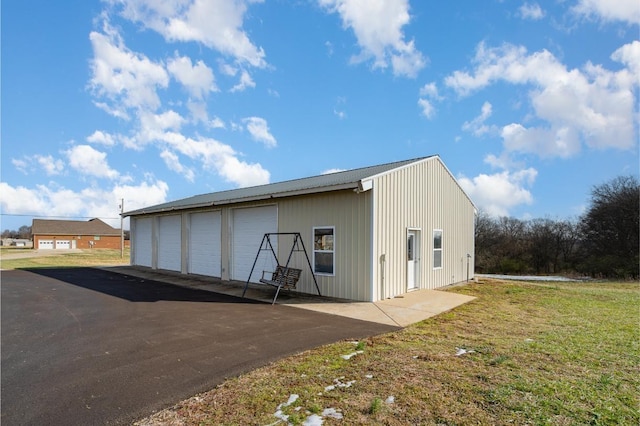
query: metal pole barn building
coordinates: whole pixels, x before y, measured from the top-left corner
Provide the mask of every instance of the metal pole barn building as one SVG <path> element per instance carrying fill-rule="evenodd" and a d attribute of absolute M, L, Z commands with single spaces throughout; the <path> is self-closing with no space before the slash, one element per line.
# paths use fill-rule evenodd
<path fill-rule="evenodd" d="M 439 157 L 431 156 L 341 172 L 246 188 L 200 195 L 123 213 L 131 218 L 131 264 L 139 267 L 216 277 L 224 281 L 258 282 L 264 269 L 273 271 L 273 256 L 265 251 L 255 260 L 265 233 L 300 233 L 308 252 L 321 294 L 325 296 L 362 301 L 376 301 L 397 296 L 416 289 L 434 289 L 473 278 L 475 206 Z M 318 294 L 306 259 L 297 252 L 289 265 L 304 270 L 295 291 Z M 271 242 L 278 258 L 286 258 L 292 246 L 284 234 Z M 248 276 L 255 262 L 255 271 Z"/>

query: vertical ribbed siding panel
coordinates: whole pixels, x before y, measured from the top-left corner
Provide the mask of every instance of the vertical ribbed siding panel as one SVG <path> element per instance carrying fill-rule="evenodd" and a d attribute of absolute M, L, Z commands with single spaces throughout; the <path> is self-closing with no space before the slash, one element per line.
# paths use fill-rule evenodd
<path fill-rule="evenodd" d="M 318 283 L 323 296 L 365 301 L 372 300 L 371 287 L 371 191 L 358 194 L 350 190 L 310 196 L 293 197 L 279 201 L 278 227 L 280 232 L 300 232 L 310 258 L 313 263 L 313 227 L 327 226 L 335 228 L 334 276 L 317 276 Z M 303 270 L 297 290 L 306 293 L 317 294 L 316 290 L 303 253 L 296 253 L 290 264 Z M 279 239 L 278 248 L 278 255 L 282 263 L 286 262 L 293 239 L 284 236 Z"/>
<path fill-rule="evenodd" d="M 385 255 L 384 274 L 384 292 L 377 291 L 378 298 L 393 297 L 407 292 L 407 280 L 406 241 L 408 229 L 419 229 L 420 261 L 418 280 L 418 287 L 432 289 L 466 280 L 466 253 L 473 254 L 474 222 L 474 207 L 440 160 L 436 156 L 426 160 L 382 175 L 374 179 L 374 204 L 377 220 L 374 226 L 375 239 L 374 258 L 379 260 L 381 255 Z M 443 233 L 443 255 L 442 268 L 433 269 L 433 229 L 441 229 Z M 382 266 L 375 276 L 374 289 L 380 289 L 382 281 Z M 471 277 L 474 262 L 470 261 Z"/>

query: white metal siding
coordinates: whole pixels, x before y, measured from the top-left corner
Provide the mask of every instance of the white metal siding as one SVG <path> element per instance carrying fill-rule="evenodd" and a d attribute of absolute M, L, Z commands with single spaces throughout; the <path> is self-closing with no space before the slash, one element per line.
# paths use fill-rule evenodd
<path fill-rule="evenodd" d="M 158 268 L 173 271 L 181 271 L 181 215 L 171 215 L 169 216 L 161 216 L 158 218 L 159 222 L 158 231 Z"/>
<path fill-rule="evenodd" d="M 140 266 L 152 267 L 152 218 L 137 218 L 132 219 L 133 225 L 132 227 L 133 231 L 131 237 L 134 245 L 133 249 L 132 264 Z"/>
<path fill-rule="evenodd" d="M 278 232 L 278 207 L 274 206 L 233 209 L 232 242 L 232 272 L 231 276 L 232 280 L 246 281 L 248 278 L 262 240 L 265 233 Z M 268 252 L 262 252 L 256 264 L 256 268 L 251 277 L 251 282 L 257 282 L 261 278 L 264 267 L 269 266 L 269 271 L 274 265 L 273 256 Z M 272 243 L 277 254 L 277 239 L 273 238 Z"/>
<path fill-rule="evenodd" d="M 190 214 L 188 256 L 188 272 L 190 273 L 217 277 L 221 277 L 221 211 L 203 212 Z"/>
<path fill-rule="evenodd" d="M 310 259 L 313 263 L 313 227 L 334 227 L 334 276 L 318 275 L 317 279 L 322 295 L 325 296 L 364 301 L 372 301 L 371 286 L 371 192 L 357 193 L 351 190 L 343 190 L 318 195 L 295 197 L 279 201 L 279 232 L 300 232 Z M 297 291 L 313 294 L 318 294 L 303 253 L 297 253 L 294 257 L 293 265 L 303 271 L 297 287 Z M 287 237 L 280 237 L 279 255 L 285 262 L 291 248 L 292 240 Z"/>
<path fill-rule="evenodd" d="M 408 228 L 416 228 L 421 230 L 421 251 L 418 283 L 421 288 L 433 289 L 466 280 L 467 253 L 474 255 L 474 206 L 438 157 L 434 157 L 380 176 L 374 179 L 375 237 L 374 257 L 379 264 L 375 271 L 374 285 L 380 298 L 392 297 L 405 293 L 407 285 L 406 237 Z M 443 233 L 442 268 L 433 269 L 433 229 L 441 229 Z M 469 271 L 473 271 L 473 259 L 471 259 Z"/>

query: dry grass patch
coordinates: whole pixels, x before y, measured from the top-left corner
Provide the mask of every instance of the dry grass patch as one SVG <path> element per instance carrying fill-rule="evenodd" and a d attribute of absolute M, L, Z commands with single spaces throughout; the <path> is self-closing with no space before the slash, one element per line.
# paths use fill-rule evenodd
<path fill-rule="evenodd" d="M 487 281 L 449 290 L 474 296 L 476 300 L 455 310 L 396 332 L 370 338 L 362 342 L 342 342 L 302 353 L 228 381 L 212 391 L 199 395 L 138 423 L 142 425 L 167 424 L 177 425 L 238 424 L 301 424 L 320 415 L 325 424 L 383 424 L 394 425 L 417 424 L 449 425 L 460 424 L 639 424 L 639 388 L 638 310 L 640 291 L 637 284 L 613 283 L 579 284 L 542 284 Z M 292 395 L 299 396 L 288 405 L 284 405 Z"/>
<path fill-rule="evenodd" d="M 23 269 L 49 267 L 83 267 L 120 265 L 129 263 L 130 249 L 125 247 L 124 254 L 122 257 L 120 249 L 96 249 L 77 251 L 61 254 L 58 252 L 47 255 L 42 255 L 26 258 L 0 258 L 0 267 L 5 270 L 10 269 Z M 2 251 L 2 255 L 15 252 L 12 250 L 7 251 Z"/>

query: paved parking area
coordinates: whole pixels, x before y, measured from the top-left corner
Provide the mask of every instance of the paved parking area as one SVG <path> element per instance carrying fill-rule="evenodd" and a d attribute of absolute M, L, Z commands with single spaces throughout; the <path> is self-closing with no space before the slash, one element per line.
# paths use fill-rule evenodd
<path fill-rule="evenodd" d="M 126 424 L 221 383 L 228 377 L 235 376 L 285 356 L 342 339 L 357 339 L 394 330 L 398 327 L 279 305 L 274 306 L 252 300 L 91 268 L 25 270 L 1 272 L 1 424 L 6 425 L 78 424 Z"/>

